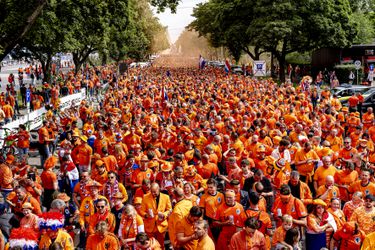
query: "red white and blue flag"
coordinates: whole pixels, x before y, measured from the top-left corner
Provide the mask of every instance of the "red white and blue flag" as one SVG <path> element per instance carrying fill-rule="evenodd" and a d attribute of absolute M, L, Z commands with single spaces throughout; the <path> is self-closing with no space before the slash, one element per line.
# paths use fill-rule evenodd
<path fill-rule="evenodd" d="M 164 101 L 168 101 L 168 97 L 167 92 L 164 85 L 162 86 L 161 95 L 163 103 Z"/>
<path fill-rule="evenodd" d="M 204 69 L 206 62 L 204 58 L 200 55 L 199 58 L 199 68 L 200 70 Z"/>
<path fill-rule="evenodd" d="M 231 71 L 231 67 L 229 62 L 227 58 L 225 61 L 225 72 L 228 73 Z"/>

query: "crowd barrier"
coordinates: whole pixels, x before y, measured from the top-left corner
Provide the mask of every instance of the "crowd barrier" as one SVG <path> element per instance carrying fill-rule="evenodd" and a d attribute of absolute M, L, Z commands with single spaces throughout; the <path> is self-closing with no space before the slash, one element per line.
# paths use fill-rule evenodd
<path fill-rule="evenodd" d="M 16 120 L 2 126 L 2 128 L 13 130 L 17 130 L 20 124 L 27 124 L 27 128 L 30 130 L 36 129 L 42 126 L 43 121 L 44 117 L 47 111 L 43 106 L 43 108 L 36 110 L 25 115 L 21 116 Z M 78 106 L 82 100 L 86 99 L 86 89 L 82 88 L 79 93 L 77 93 L 60 98 L 60 104 L 59 109 L 62 111 L 73 106 Z M 6 136 L 6 132 L 4 129 L 0 129 L 0 138 L 4 138 Z M 0 148 L 2 145 L 4 141 L 0 141 Z"/>

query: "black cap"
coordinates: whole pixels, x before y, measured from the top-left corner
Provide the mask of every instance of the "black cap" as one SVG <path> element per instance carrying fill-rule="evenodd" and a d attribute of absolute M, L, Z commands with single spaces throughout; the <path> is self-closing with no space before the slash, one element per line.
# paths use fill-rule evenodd
<path fill-rule="evenodd" d="M 375 201 L 375 196 L 371 194 L 369 194 L 365 196 L 364 199 L 364 200 L 368 200 Z"/>

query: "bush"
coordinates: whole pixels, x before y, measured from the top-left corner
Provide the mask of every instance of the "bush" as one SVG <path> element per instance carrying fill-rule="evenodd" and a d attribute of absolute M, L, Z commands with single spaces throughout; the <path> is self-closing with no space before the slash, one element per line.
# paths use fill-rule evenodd
<path fill-rule="evenodd" d="M 354 64 L 339 64 L 341 65 L 337 65 L 334 67 L 336 75 L 340 83 L 349 83 L 349 76 L 351 71 L 353 72 L 355 76 L 353 84 L 356 84 L 357 82 L 357 71 Z M 363 72 L 363 67 L 361 67 L 358 71 L 358 75 L 359 81 L 358 79 L 358 84 L 361 84 L 364 77 L 365 76 Z"/>

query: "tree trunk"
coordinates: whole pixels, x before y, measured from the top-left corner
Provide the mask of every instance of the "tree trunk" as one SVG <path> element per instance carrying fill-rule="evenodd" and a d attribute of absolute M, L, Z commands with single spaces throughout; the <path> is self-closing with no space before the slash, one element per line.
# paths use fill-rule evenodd
<path fill-rule="evenodd" d="M 73 52 L 73 61 L 75 65 L 75 74 L 77 74 L 83 64 L 87 59 L 91 53 L 95 51 L 94 49 L 87 49 L 87 51 Z"/>
<path fill-rule="evenodd" d="M 108 61 L 108 56 L 106 52 L 103 52 L 101 57 L 102 61 L 102 63 L 101 61 L 102 65 L 106 65 Z"/>
<path fill-rule="evenodd" d="M 51 58 L 52 57 L 48 56 L 47 57 L 45 60 L 41 57 L 37 59 L 41 62 L 43 75 L 43 82 L 45 82 L 50 83 L 51 77 Z"/>
<path fill-rule="evenodd" d="M 75 66 L 75 75 L 77 75 L 77 74 L 80 69 L 82 65 L 82 63 L 80 63 L 80 59 L 78 53 L 72 53 L 73 57 L 73 61 Z"/>
<path fill-rule="evenodd" d="M 261 52 L 259 47 L 255 47 L 254 50 L 254 60 L 259 60 L 260 59 L 260 55 L 264 52 L 262 50 Z"/>
<path fill-rule="evenodd" d="M 277 57 L 279 62 L 279 79 L 282 83 L 285 82 L 285 54 L 282 53 L 281 55 Z"/>

